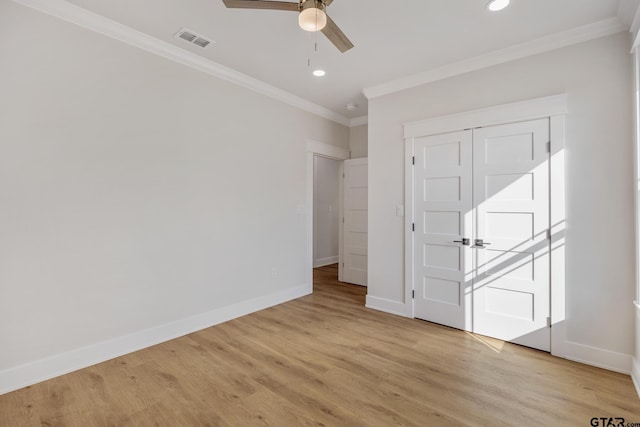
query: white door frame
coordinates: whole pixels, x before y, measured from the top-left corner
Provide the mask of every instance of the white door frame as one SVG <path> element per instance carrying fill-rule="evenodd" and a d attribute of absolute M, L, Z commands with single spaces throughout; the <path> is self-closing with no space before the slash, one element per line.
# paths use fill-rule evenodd
<path fill-rule="evenodd" d="M 336 160 L 345 160 L 350 158 L 350 152 L 348 149 L 312 140 L 308 140 L 306 144 L 307 158 L 306 201 L 306 212 L 307 216 L 306 227 L 307 240 L 306 266 L 305 281 L 311 293 L 313 289 L 313 223 L 314 177 L 314 155 Z M 340 222 L 339 262 L 342 262 L 342 223 Z M 342 202 L 340 202 L 340 219 L 343 215 L 342 208 L 343 210 Z"/>
<path fill-rule="evenodd" d="M 550 122 L 551 153 L 550 158 L 550 199 L 551 257 L 550 277 L 551 281 L 551 354 L 562 357 L 566 356 L 565 297 L 565 195 L 564 189 L 565 181 L 564 159 L 565 135 L 565 116 L 567 112 L 567 94 L 558 95 L 535 99 L 417 121 L 404 124 L 405 164 L 405 316 L 414 318 L 414 307 L 412 294 L 414 289 L 414 269 L 413 214 L 414 210 L 413 189 L 413 146 L 415 138 L 473 128 L 538 119 L 548 117 Z"/>

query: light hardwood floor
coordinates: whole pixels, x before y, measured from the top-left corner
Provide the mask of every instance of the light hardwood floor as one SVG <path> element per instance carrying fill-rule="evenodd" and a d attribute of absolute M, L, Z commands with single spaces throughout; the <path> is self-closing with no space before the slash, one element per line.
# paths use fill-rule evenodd
<path fill-rule="evenodd" d="M 144 350 L 17 391 L 0 396 L 0 426 L 250 426 L 432 426 L 465 425 L 478 426 L 590 426 L 591 417 L 623 417 L 628 422 L 640 422 L 640 403 L 629 377 L 553 357 L 545 353 L 416 320 L 397 317 L 364 308 L 365 288 L 338 283 L 335 265 L 314 271 L 314 294 Z"/>

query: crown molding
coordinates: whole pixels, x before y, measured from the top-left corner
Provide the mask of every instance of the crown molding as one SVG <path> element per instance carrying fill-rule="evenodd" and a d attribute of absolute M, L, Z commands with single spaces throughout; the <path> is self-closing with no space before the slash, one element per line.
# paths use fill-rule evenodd
<path fill-rule="evenodd" d="M 615 17 L 547 36 L 458 62 L 453 63 L 437 68 L 391 81 L 383 84 L 363 89 L 363 94 L 369 99 L 375 98 L 451 77 L 519 59 L 606 36 L 624 31 L 628 29 L 618 18 Z"/>
<path fill-rule="evenodd" d="M 366 115 L 364 116 L 357 117 L 350 119 L 350 122 L 349 127 L 354 127 L 364 125 L 368 123 L 368 116 Z"/>
<path fill-rule="evenodd" d="M 112 20 L 87 10 L 63 0 L 12 0 L 15 2 L 120 41 L 190 67 L 292 106 L 345 126 L 350 126 L 350 119 L 342 115 L 290 93 L 215 62 Z"/>

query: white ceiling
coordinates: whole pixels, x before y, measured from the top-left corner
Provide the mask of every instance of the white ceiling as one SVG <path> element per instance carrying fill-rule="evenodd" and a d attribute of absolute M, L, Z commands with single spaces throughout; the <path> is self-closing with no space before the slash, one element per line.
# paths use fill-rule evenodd
<path fill-rule="evenodd" d="M 547 35 L 618 17 L 628 26 L 631 22 L 634 0 L 513 0 L 507 9 L 493 14 L 485 9 L 486 0 L 334 0 L 327 12 L 356 46 L 343 55 L 319 33 L 308 33 L 299 29 L 295 12 L 263 10 L 226 9 L 220 0 L 68 0 L 74 4 L 147 34 L 190 51 L 350 118 L 367 115 L 367 101 L 363 94 L 364 89 L 540 38 Z M 187 27 L 217 42 L 204 50 L 172 36 L 182 27 Z M 309 58 L 328 72 L 324 78 L 313 77 L 307 63 Z M 355 111 L 346 111 L 348 102 L 360 105 Z M 314 42 L 318 40 L 318 54 L 314 53 Z"/>

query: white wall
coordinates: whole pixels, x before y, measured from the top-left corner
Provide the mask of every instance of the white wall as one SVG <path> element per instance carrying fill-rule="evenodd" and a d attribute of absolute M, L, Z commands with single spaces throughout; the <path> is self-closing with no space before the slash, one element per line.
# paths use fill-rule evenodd
<path fill-rule="evenodd" d="M 395 205 L 403 203 L 404 175 L 404 150 L 401 125 L 406 122 L 562 93 L 568 93 L 568 110 L 566 136 L 567 240 L 566 252 L 567 284 L 567 340 L 580 345 L 585 351 L 620 356 L 628 371 L 634 344 L 634 315 L 630 302 L 634 295 L 634 268 L 632 163 L 632 100 L 630 46 L 628 34 L 618 34 L 440 81 L 386 96 L 369 100 L 369 296 L 404 303 L 403 218 L 395 216 Z"/>
<path fill-rule="evenodd" d="M 350 137 L 349 148 L 351 152 L 351 159 L 364 158 L 368 156 L 368 127 L 365 123 L 365 125 L 355 126 L 350 128 Z"/>
<path fill-rule="evenodd" d="M 636 241 L 636 292 L 634 304 L 636 322 L 635 323 L 635 349 L 633 363 L 632 375 L 637 392 L 640 396 L 640 38 L 640 5 L 637 9 L 632 27 L 634 74 L 634 100 L 635 106 L 634 110 L 635 148 L 635 171 L 633 185 L 635 189 Z"/>
<path fill-rule="evenodd" d="M 339 254 L 339 209 L 340 205 L 339 196 L 339 181 L 340 161 L 318 156 L 314 156 L 314 189 L 313 218 L 314 226 L 313 237 L 314 249 L 313 258 L 315 267 L 337 263 Z"/>
<path fill-rule="evenodd" d="M 311 288 L 305 281 L 306 247 L 305 217 L 296 212 L 306 201 L 306 141 L 312 139 L 348 148 L 349 132 L 347 128 L 122 43 L 4 0 L 0 4 L 0 239 L 0 391 L 12 387 L 1 379 L 20 377 L 25 363 L 66 354 L 71 351 L 256 298 Z"/>

